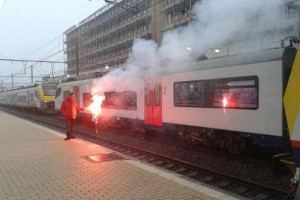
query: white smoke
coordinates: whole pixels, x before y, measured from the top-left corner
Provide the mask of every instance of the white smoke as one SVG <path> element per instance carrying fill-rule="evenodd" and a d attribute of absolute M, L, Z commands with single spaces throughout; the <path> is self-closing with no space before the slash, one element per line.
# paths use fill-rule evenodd
<path fill-rule="evenodd" d="M 185 67 L 190 63 L 195 61 L 208 50 L 221 46 L 240 37 L 255 37 L 255 32 L 250 21 L 256 16 L 262 16 L 266 22 L 267 18 L 270 22 L 279 21 L 282 16 L 282 13 L 284 0 L 203 0 L 195 4 L 191 13 L 193 20 L 187 26 L 174 29 L 165 33 L 160 46 L 153 41 L 141 39 L 134 40 L 131 54 L 127 60 L 123 69 L 118 69 L 109 73 L 94 83 L 94 87 L 91 93 L 100 93 L 106 91 L 120 91 L 124 88 L 131 88 L 138 84 L 138 79 L 147 76 L 155 75 L 157 69 L 163 69 L 171 72 L 180 67 Z M 191 50 L 187 51 L 188 46 Z"/>

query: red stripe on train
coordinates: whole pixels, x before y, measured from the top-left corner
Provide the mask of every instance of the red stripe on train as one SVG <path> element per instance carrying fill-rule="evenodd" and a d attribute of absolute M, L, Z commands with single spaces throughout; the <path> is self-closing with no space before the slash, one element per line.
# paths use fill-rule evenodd
<path fill-rule="evenodd" d="M 292 147 L 300 147 L 300 141 L 291 141 Z"/>

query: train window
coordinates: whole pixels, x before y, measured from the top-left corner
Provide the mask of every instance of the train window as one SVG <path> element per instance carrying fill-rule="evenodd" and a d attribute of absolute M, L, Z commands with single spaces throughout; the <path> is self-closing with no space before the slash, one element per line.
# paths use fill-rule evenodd
<path fill-rule="evenodd" d="M 132 110 L 136 110 L 137 108 L 137 94 L 135 92 L 131 91 L 125 91 L 124 93 L 123 91 L 124 104 L 126 105 L 124 105 L 126 109 Z"/>
<path fill-rule="evenodd" d="M 26 96 L 18 96 L 18 102 L 25 103 L 26 103 Z"/>
<path fill-rule="evenodd" d="M 89 93 L 83 93 L 83 106 L 86 107 L 90 105 L 91 103 L 91 94 Z"/>
<path fill-rule="evenodd" d="M 258 77 L 253 76 L 251 77 L 239 77 L 233 78 L 215 79 L 198 81 L 178 82 L 174 83 L 174 106 L 179 107 L 203 107 L 210 108 L 214 107 L 219 108 L 226 107 L 226 108 L 249 109 L 258 109 Z"/>
<path fill-rule="evenodd" d="M 114 102 L 115 96 L 115 92 L 106 92 L 104 93 L 105 95 L 105 101 L 103 102 L 103 106 L 107 107 L 108 108 L 115 105 Z"/>
<path fill-rule="evenodd" d="M 31 101 L 32 103 L 34 99 L 34 97 L 33 93 L 30 93 Z"/>
<path fill-rule="evenodd" d="M 154 92 L 154 102 L 155 106 L 159 106 L 160 104 L 160 91 L 161 85 L 159 83 L 155 83 Z"/>
<path fill-rule="evenodd" d="M 38 98 L 39 98 L 38 93 L 35 89 L 34 94 L 35 92 L 35 97 Z"/>
<path fill-rule="evenodd" d="M 151 105 L 151 85 L 148 83 L 146 86 L 146 98 L 145 96 L 146 100 L 146 105 L 149 106 Z"/>
<path fill-rule="evenodd" d="M 211 107 L 212 105 L 211 101 L 212 97 L 212 84 L 210 81 L 204 80 L 206 81 L 196 81 L 182 82 L 178 82 L 174 83 L 174 106 L 179 107 Z"/>
<path fill-rule="evenodd" d="M 58 88 L 56 92 L 56 97 L 55 95 L 56 98 L 60 96 L 61 94 L 61 88 Z"/>
<path fill-rule="evenodd" d="M 56 85 L 52 84 L 43 84 L 42 86 L 44 93 L 45 96 L 55 96 L 56 92 Z"/>
<path fill-rule="evenodd" d="M 103 107 L 107 108 L 116 109 L 132 110 L 136 110 L 137 108 L 137 95 L 135 92 L 131 91 L 125 91 L 123 92 L 106 92 L 104 93 L 105 97 L 105 100 L 103 104 Z"/>
<path fill-rule="evenodd" d="M 65 90 L 67 91 L 63 91 L 63 96 L 64 100 L 68 95 L 69 97 L 70 91 L 69 90 Z"/>
<path fill-rule="evenodd" d="M 216 81 L 215 83 L 214 92 L 214 102 L 213 100 L 214 107 L 224 107 L 228 108 L 247 109 L 257 109 L 258 107 L 258 77 L 240 77 L 238 78 L 224 79 Z"/>

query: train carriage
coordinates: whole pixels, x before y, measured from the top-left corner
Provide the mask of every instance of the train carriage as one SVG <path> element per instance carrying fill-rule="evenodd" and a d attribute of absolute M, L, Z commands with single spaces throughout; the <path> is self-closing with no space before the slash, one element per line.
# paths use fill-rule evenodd
<path fill-rule="evenodd" d="M 102 117 L 115 118 L 121 121 L 137 122 L 145 128 L 153 128 L 178 134 L 184 141 L 206 143 L 207 146 L 211 141 L 204 138 L 214 138 L 222 143 L 238 143 L 239 149 L 243 148 L 244 140 L 248 140 L 253 144 L 268 147 L 282 147 L 283 123 L 282 102 L 283 92 L 282 54 L 284 49 L 272 49 L 250 53 L 246 55 L 238 55 L 196 62 L 187 67 L 170 72 L 156 71 L 157 76 L 152 76 L 139 80 L 140 84 L 126 88 L 126 84 L 122 86 L 123 90 L 119 91 L 120 86 L 116 86 L 116 90 L 107 90 L 103 92 L 106 98 L 102 106 L 103 110 Z M 63 98 L 70 92 L 75 93 L 80 106 L 87 107 L 91 101 L 91 87 L 98 87 L 92 84 L 100 78 L 70 82 L 60 84 L 56 101 L 56 110 L 59 110 Z"/>
<path fill-rule="evenodd" d="M 163 123 L 175 125 L 180 128 L 180 134 L 184 134 L 186 138 L 191 138 L 200 140 L 206 130 L 211 129 L 215 132 L 224 131 L 236 134 L 244 133 L 243 135 L 251 134 L 253 143 L 265 146 L 276 146 L 280 147 L 282 142 L 281 138 L 282 134 L 282 84 L 281 80 L 282 76 L 282 68 L 280 60 L 240 65 L 221 67 L 210 69 L 204 69 L 197 71 L 167 75 L 162 77 L 162 87 L 163 91 L 162 98 L 162 116 L 157 116 L 162 119 Z M 212 130 L 209 134 L 212 135 Z"/>
<path fill-rule="evenodd" d="M 129 89 L 125 91 L 115 91 L 117 90 L 103 92 L 106 98 L 102 106 L 103 117 L 110 118 L 119 118 L 137 120 L 141 121 L 144 119 L 142 110 L 143 102 L 143 95 L 142 88 L 138 89 Z M 76 97 L 78 105 L 81 107 L 87 108 L 91 104 L 92 100 L 92 96 L 91 92 L 93 85 L 94 81 L 96 81 L 99 79 L 89 79 L 87 80 L 82 80 L 63 83 L 59 84 L 56 96 L 55 107 L 56 110 L 59 111 L 63 100 L 69 93 L 74 93 Z M 83 117 L 92 114 L 88 109 L 85 109 L 84 112 L 79 113 L 79 117 Z M 143 84 L 142 79 L 139 83 Z"/>
<path fill-rule="evenodd" d="M 0 93 L 1 105 L 13 106 L 16 107 L 32 109 L 37 110 L 44 112 L 54 111 L 56 86 L 55 84 L 49 84 L 43 83 L 45 84 L 40 84 L 28 87 L 20 88 L 13 90 L 7 91 Z"/>
<path fill-rule="evenodd" d="M 62 83 L 57 86 L 56 96 L 55 101 L 55 111 L 59 111 L 63 100 L 71 93 L 74 93 L 76 97 L 77 104 L 81 107 L 86 107 L 90 104 L 91 100 L 91 90 L 94 79 L 86 79 L 88 80 L 75 81 Z"/>

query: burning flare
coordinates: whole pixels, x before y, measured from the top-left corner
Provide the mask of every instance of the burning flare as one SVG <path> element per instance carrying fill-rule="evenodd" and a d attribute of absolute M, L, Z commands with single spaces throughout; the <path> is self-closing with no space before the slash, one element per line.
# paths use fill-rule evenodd
<path fill-rule="evenodd" d="M 223 106 L 223 110 L 224 114 L 226 113 L 226 109 L 228 105 L 229 102 L 228 101 L 227 97 L 224 96 L 222 102 Z"/>
<path fill-rule="evenodd" d="M 93 119 L 94 118 L 96 119 L 102 112 L 101 106 L 104 100 L 105 100 L 105 96 L 103 95 L 94 95 L 92 98 L 92 102 L 90 106 L 89 105 L 89 109 L 93 115 Z"/>
<path fill-rule="evenodd" d="M 228 99 L 225 97 L 224 96 L 222 101 L 223 105 L 223 108 L 226 108 L 228 105 Z"/>

